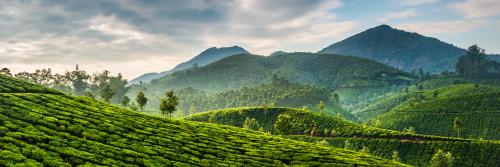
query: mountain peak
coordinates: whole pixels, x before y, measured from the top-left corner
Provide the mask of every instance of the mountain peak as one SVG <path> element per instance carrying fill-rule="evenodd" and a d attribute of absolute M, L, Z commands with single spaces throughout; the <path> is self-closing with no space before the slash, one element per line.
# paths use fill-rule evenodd
<path fill-rule="evenodd" d="M 318 53 L 329 53 L 356 56 L 373 60 L 407 71 L 421 68 L 425 71 L 436 73 L 446 70 L 452 70 L 457 60 L 464 52 L 464 50 L 430 37 L 426 37 L 419 34 L 393 28 L 388 25 L 383 24 L 369 29 L 331 45 L 323 49 Z"/>

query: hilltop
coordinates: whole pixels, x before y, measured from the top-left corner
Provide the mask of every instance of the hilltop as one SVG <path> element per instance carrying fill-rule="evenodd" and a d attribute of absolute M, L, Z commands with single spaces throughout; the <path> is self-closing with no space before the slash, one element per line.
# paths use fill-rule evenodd
<path fill-rule="evenodd" d="M 465 50 L 431 37 L 426 37 L 416 33 L 408 32 L 401 30 L 395 29 L 387 25 L 381 25 L 362 32 L 322 49 L 319 53 L 329 53 L 336 54 L 357 56 L 377 61 L 406 71 L 410 71 L 421 68 L 425 71 L 433 73 L 439 73 L 446 70 L 453 71 L 458 58 L 464 54 Z"/>
<path fill-rule="evenodd" d="M 237 54 L 244 54 L 244 53 L 248 54 L 249 52 L 243 48 L 236 46 L 230 47 L 219 47 L 221 48 L 213 47 L 209 48 L 205 50 L 196 56 L 189 60 L 185 62 L 179 64 L 172 69 L 171 70 L 157 73 L 149 73 L 142 75 L 137 78 L 131 80 L 129 84 L 137 84 L 141 82 L 147 83 L 155 79 L 160 78 L 168 74 L 173 72 L 180 71 L 195 67 L 199 67 L 204 66 L 224 58 L 230 56 Z"/>
<path fill-rule="evenodd" d="M 396 166 L 405 166 L 386 159 L 346 150 L 315 144 L 294 141 L 268 135 L 258 132 L 233 127 L 171 119 L 166 119 L 142 114 L 85 97 L 79 97 L 56 93 L 48 89 L 37 89 L 42 87 L 0 75 L 1 85 L 10 89 L 2 89 L 0 96 L 0 166 L 73 166 L 84 165 L 123 166 L 211 166 L 216 165 L 239 166 L 243 165 L 268 166 L 301 165 L 311 166 L 320 164 L 334 166 L 343 165 L 365 166 L 363 165 L 383 166 L 389 164 Z"/>

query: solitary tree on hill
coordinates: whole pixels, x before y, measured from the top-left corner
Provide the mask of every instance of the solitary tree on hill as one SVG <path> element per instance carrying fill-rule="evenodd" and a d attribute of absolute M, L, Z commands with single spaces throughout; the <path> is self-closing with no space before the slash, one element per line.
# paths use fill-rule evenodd
<path fill-rule="evenodd" d="M 277 133 L 278 134 L 283 135 L 290 134 L 292 126 L 291 123 L 291 117 L 288 115 L 280 114 L 276 119 L 276 121 L 274 125 L 275 130 Z"/>
<path fill-rule="evenodd" d="M 141 111 L 145 110 L 144 109 L 144 105 L 145 106 L 148 100 L 145 96 L 143 92 L 141 91 L 140 91 L 137 96 L 136 99 L 136 101 Z"/>
<path fill-rule="evenodd" d="M 460 137 L 460 133 L 462 126 L 462 122 L 459 117 L 456 117 L 454 120 L 453 125 L 453 127 L 456 131 L 457 129 L 457 137 Z"/>
<path fill-rule="evenodd" d="M 324 109 L 324 102 L 321 100 L 320 99 L 318 106 L 319 113 L 320 111 L 322 113 Z"/>
<path fill-rule="evenodd" d="M 8 76 L 12 76 L 12 75 L 9 69 L 7 68 L 3 68 L 0 70 L 0 74 L 7 75 Z"/>
<path fill-rule="evenodd" d="M 176 106 L 178 105 L 178 97 L 175 96 L 173 91 L 172 90 L 166 92 L 166 97 L 161 99 L 160 102 L 160 110 L 162 113 L 162 115 L 166 115 L 166 113 L 168 113 L 170 118 L 172 117 L 172 113 L 176 110 Z"/>

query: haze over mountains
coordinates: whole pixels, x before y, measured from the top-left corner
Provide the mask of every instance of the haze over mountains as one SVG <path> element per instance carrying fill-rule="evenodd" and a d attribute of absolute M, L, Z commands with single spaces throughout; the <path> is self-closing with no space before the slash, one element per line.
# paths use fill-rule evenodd
<path fill-rule="evenodd" d="M 204 66 L 219 60 L 223 58 L 237 54 L 246 53 L 250 53 L 242 48 L 238 46 L 233 46 L 231 47 L 219 47 L 221 48 L 213 47 L 209 48 L 202 52 L 198 55 L 191 59 L 185 62 L 181 63 L 176 66 L 171 70 L 158 73 L 148 73 L 130 81 L 130 84 L 136 84 L 140 82 L 150 82 L 151 80 L 159 78 L 167 74 L 172 72 L 179 71 L 191 68 L 195 66 L 200 66 L 198 67 Z"/>

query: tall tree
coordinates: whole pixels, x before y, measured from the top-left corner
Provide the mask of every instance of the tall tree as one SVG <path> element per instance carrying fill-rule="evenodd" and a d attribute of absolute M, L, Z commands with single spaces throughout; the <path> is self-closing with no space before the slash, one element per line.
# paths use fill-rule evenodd
<path fill-rule="evenodd" d="M 276 119 L 276 121 L 274 125 L 275 131 L 278 133 L 276 134 L 285 135 L 290 134 L 291 130 L 292 130 L 291 117 L 288 115 L 280 114 Z"/>
<path fill-rule="evenodd" d="M 261 127 L 257 120 L 254 118 L 252 118 L 246 117 L 245 122 L 244 120 L 243 128 L 254 130 L 259 130 Z"/>
<path fill-rule="evenodd" d="M 463 75 L 469 77 L 478 77 L 481 73 L 483 70 L 482 68 L 486 61 L 486 57 L 485 50 L 480 48 L 476 45 L 471 45 L 467 50 L 464 56 L 460 57 L 458 62 L 456 64 L 456 72 L 461 75 Z"/>
<path fill-rule="evenodd" d="M 110 103 L 113 96 L 114 96 L 115 92 L 111 87 L 110 85 L 106 85 L 100 92 L 100 95 L 103 100 L 108 103 Z"/>
<path fill-rule="evenodd" d="M 172 90 L 166 92 L 166 97 L 162 98 L 160 102 L 160 110 L 162 113 L 162 115 L 166 115 L 164 114 L 168 113 L 170 118 L 172 117 L 172 113 L 176 110 L 176 106 L 178 105 L 178 97 L 175 96 L 173 91 Z"/>
<path fill-rule="evenodd" d="M 453 122 L 453 127 L 457 132 L 457 137 L 460 137 L 460 133 L 462 126 L 462 122 L 459 117 L 455 117 L 454 121 Z"/>
<path fill-rule="evenodd" d="M 318 106 L 318 108 L 319 112 L 323 113 L 325 103 L 324 105 L 324 102 L 321 100 L 320 99 Z"/>
<path fill-rule="evenodd" d="M 87 81 L 90 77 L 90 75 L 86 72 L 82 70 L 80 70 L 78 66 L 77 64 L 75 70 L 70 72 L 66 72 L 66 76 L 67 78 L 72 84 L 74 94 L 78 95 L 82 95 L 84 91 L 87 87 L 88 85 Z"/>
<path fill-rule="evenodd" d="M 143 92 L 141 91 L 137 94 L 136 99 L 136 101 L 141 111 L 144 111 L 144 107 L 146 104 L 148 100 L 145 96 Z"/>

